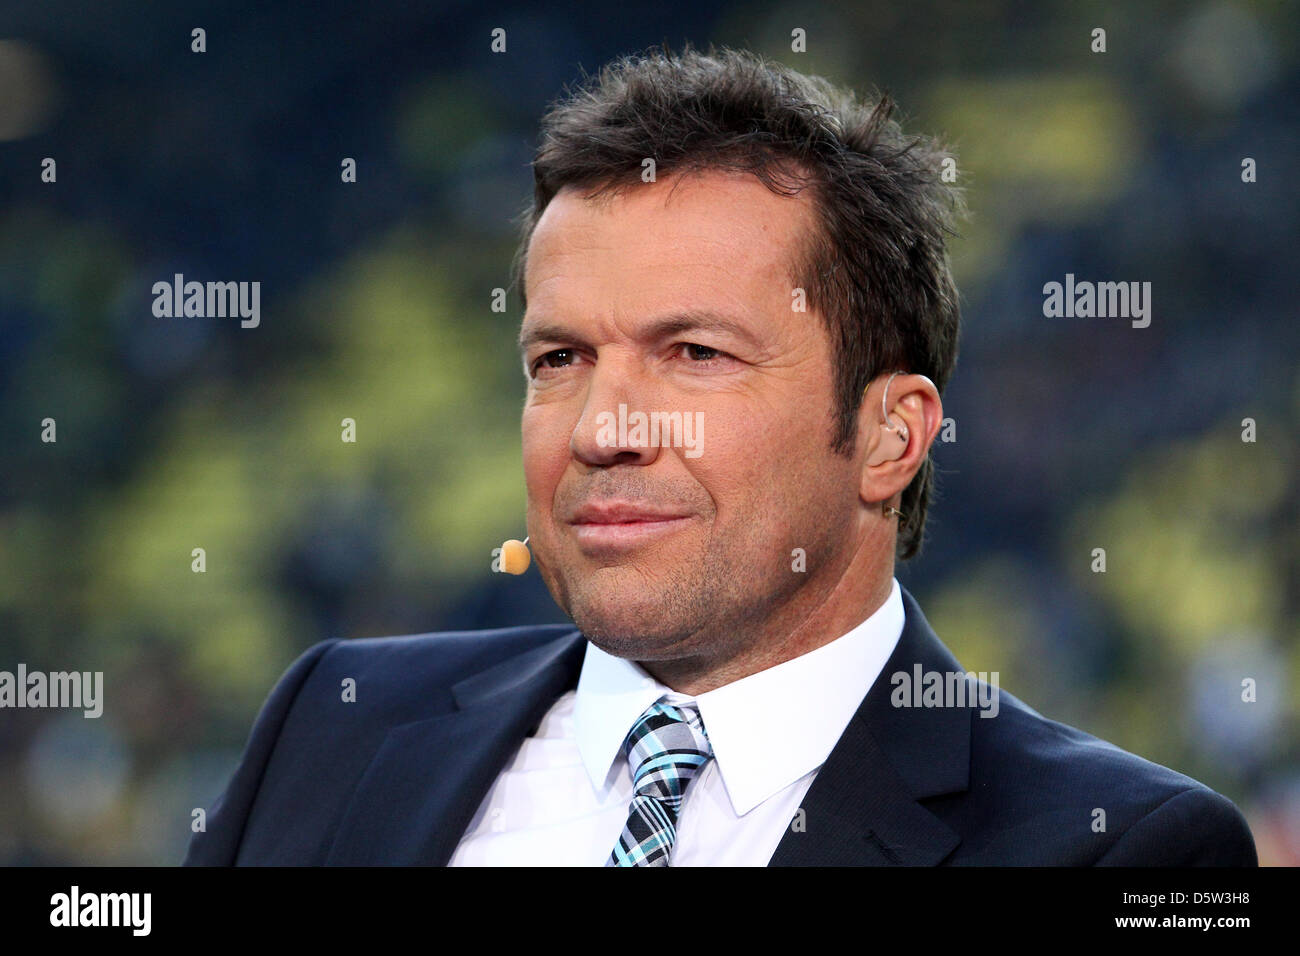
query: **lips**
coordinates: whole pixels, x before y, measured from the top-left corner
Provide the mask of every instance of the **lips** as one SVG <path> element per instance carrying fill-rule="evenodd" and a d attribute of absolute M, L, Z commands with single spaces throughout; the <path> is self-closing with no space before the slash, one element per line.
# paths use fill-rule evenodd
<path fill-rule="evenodd" d="M 673 520 L 686 517 L 684 513 L 651 508 L 620 502 L 608 502 L 604 503 L 590 503 L 580 508 L 570 520 L 573 525 L 588 524 L 602 525 Z"/>
<path fill-rule="evenodd" d="M 579 545 L 585 552 L 594 553 L 628 550 L 683 527 L 690 518 L 686 514 L 620 502 L 589 503 L 579 509 L 569 521 Z"/>

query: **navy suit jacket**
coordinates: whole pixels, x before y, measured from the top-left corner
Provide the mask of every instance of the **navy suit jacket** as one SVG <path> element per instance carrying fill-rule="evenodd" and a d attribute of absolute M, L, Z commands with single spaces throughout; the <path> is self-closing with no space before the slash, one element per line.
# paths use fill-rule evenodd
<path fill-rule="evenodd" d="M 275 686 L 254 724 L 243 758 L 188 849 L 185 865 L 313 865 L 446 864 L 498 773 L 561 693 L 576 686 L 587 642 L 571 624 L 321 642 L 304 652 Z M 1001 690 L 997 717 L 982 717 L 976 707 L 893 707 L 890 674 L 963 670 L 929 626 L 914 598 L 904 589 L 905 626 L 895 650 L 816 776 L 801 805 L 805 816 L 784 834 L 769 865 L 1166 865 L 1255 866 L 1253 837 L 1235 804 L 1200 783 L 1042 715 Z M 355 702 L 343 701 L 344 680 L 355 680 Z"/>

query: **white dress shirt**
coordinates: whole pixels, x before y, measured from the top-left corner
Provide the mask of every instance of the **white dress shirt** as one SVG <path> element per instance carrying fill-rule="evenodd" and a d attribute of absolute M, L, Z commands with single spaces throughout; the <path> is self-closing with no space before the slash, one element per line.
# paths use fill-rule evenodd
<path fill-rule="evenodd" d="M 498 776 L 460 842 L 448 865 L 604 865 L 623 828 L 635 789 L 622 744 L 636 720 L 661 697 L 671 704 L 696 702 L 714 754 L 688 785 L 680 811 L 671 865 L 765 866 L 790 826 L 811 783 L 896 646 L 905 621 L 900 586 L 895 577 L 889 597 L 871 616 L 837 639 L 793 659 L 691 698 L 655 681 L 638 663 L 611 655 L 588 643 L 577 689 L 561 695 Z"/>

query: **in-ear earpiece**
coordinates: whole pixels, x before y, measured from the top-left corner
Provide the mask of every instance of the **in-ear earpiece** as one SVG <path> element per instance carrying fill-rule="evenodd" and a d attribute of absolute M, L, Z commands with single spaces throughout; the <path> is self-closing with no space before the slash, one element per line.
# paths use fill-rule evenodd
<path fill-rule="evenodd" d="M 876 465 L 888 461 L 900 459 L 908 447 L 909 434 L 905 423 L 894 424 L 891 420 L 887 407 L 888 391 L 894 377 L 904 372 L 894 371 L 886 384 L 881 404 L 882 418 L 882 436 L 879 444 L 867 461 L 867 465 Z"/>
<path fill-rule="evenodd" d="M 529 538 L 527 537 L 522 541 L 513 538 L 502 543 L 500 557 L 500 566 L 502 571 L 515 575 L 524 574 L 531 562 L 531 554 L 527 546 Z"/>

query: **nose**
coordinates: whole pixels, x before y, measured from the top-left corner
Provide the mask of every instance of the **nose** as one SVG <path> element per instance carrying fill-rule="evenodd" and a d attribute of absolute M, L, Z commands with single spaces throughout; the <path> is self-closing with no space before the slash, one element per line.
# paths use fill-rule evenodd
<path fill-rule="evenodd" d="M 642 415 L 648 421 L 655 390 L 631 361 L 620 361 L 611 357 L 597 362 L 588 378 L 582 413 L 572 432 L 569 448 L 574 458 L 593 467 L 620 464 L 649 465 L 658 458 L 659 445 L 649 443 L 649 428 L 636 429 L 636 424 Z"/>

